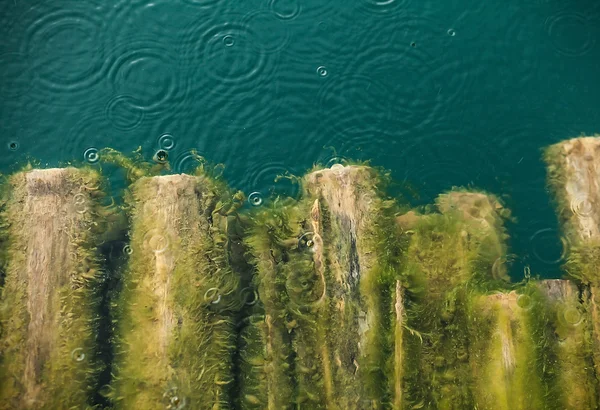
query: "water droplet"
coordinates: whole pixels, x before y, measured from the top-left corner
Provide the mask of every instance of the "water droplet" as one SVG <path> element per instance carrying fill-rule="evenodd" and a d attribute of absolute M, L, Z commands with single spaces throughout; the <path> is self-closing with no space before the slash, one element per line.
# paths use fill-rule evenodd
<path fill-rule="evenodd" d="M 326 67 L 324 66 L 319 66 L 317 69 L 317 71 L 318 75 L 322 77 L 326 77 L 328 75 L 328 71 Z"/>
<path fill-rule="evenodd" d="M 129 245 L 125 245 L 123 249 L 123 253 L 129 255 L 131 255 L 133 252 L 133 250 L 131 246 Z"/>
<path fill-rule="evenodd" d="M 16 151 L 18 150 L 20 146 L 18 142 L 16 141 L 10 141 L 7 145 L 9 150 L 12 151 Z"/>
<path fill-rule="evenodd" d="M 301 249 L 308 250 L 312 250 L 314 246 L 314 236 L 313 232 L 306 232 L 299 238 L 298 243 L 298 248 Z"/>
<path fill-rule="evenodd" d="M 219 289 L 215 287 L 211 288 L 210 288 L 205 292 L 204 297 L 204 301 L 209 302 L 212 304 L 217 304 L 219 303 L 221 299 L 221 295 L 219 293 Z"/>
<path fill-rule="evenodd" d="M 532 308 L 533 304 L 533 300 L 530 296 L 525 294 L 522 294 L 517 297 L 517 304 L 520 308 L 524 310 L 528 310 Z"/>
<path fill-rule="evenodd" d="M 450 28 L 447 32 L 449 36 L 454 37 L 456 34 L 455 30 L 451 28 L 451 30 Z"/>
<path fill-rule="evenodd" d="M 223 37 L 223 44 L 224 42 L 225 46 L 230 47 L 234 45 L 235 44 L 235 40 L 233 36 L 229 35 L 227 35 Z"/>
<path fill-rule="evenodd" d="M 87 149 L 84 153 L 84 157 L 85 161 L 92 164 L 98 162 L 99 158 L 99 153 L 97 148 L 92 147 Z"/>
<path fill-rule="evenodd" d="M 175 147 L 176 143 L 175 142 L 175 138 L 170 134 L 164 134 L 159 137 L 159 147 L 164 150 L 171 150 Z"/>
<path fill-rule="evenodd" d="M 86 359 L 85 358 L 86 356 L 83 350 L 83 348 L 75 348 L 71 353 L 71 358 L 77 362 L 81 362 Z"/>
<path fill-rule="evenodd" d="M 153 160 L 158 163 L 163 164 L 167 162 L 168 160 L 168 153 L 167 151 L 163 149 L 159 149 L 155 154 L 154 153 Z"/>
<path fill-rule="evenodd" d="M 260 192 L 252 192 L 248 197 L 248 202 L 253 206 L 260 206 L 263 202 L 262 196 Z"/>

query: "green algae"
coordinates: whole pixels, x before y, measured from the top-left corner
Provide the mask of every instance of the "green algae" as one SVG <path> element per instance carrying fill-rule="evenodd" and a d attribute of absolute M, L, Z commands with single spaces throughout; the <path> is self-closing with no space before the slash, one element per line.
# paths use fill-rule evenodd
<path fill-rule="evenodd" d="M 262 366 L 264 385 L 245 395 L 251 399 L 247 404 L 260 403 L 266 408 L 383 408 L 391 399 L 391 380 L 387 370 L 394 367 L 394 339 L 387 330 L 392 324 L 397 265 L 401 255 L 399 250 L 400 238 L 394 221 L 395 205 L 393 201 L 385 201 L 377 185 L 383 186 L 385 175 L 363 165 L 338 166 L 327 169 L 315 168 L 302 179 L 303 195 L 299 201 L 277 200 L 272 206 L 252 213 L 253 224 L 247 240 L 256 265 L 256 284 L 266 319 L 261 332 L 253 331 L 260 339 L 254 343 L 267 346 L 261 356 L 253 359 Z"/>
<path fill-rule="evenodd" d="M 102 232 L 107 231 L 106 216 L 111 212 L 100 205 L 103 182 L 98 172 L 87 168 L 79 169 L 72 168 L 36 170 L 29 166 L 7 178 L 3 193 L 2 216 L 3 235 L 2 242 L 3 267 L 6 276 L 0 303 L 1 343 L 0 378 L 0 408 L 28 408 L 51 409 L 71 407 L 84 408 L 93 406 L 92 396 L 98 374 L 104 365 L 96 358 L 95 336 L 98 321 L 96 285 L 101 275 L 101 261 L 96 250 L 102 239 Z"/>
<path fill-rule="evenodd" d="M 497 264 L 506 254 L 506 234 L 502 226 L 504 208 L 493 196 L 461 190 L 456 190 L 440 196 L 436 202 L 441 212 L 418 215 L 413 213 L 410 218 L 400 217 L 399 222 L 405 233 L 411 237 L 403 268 L 407 289 L 405 297 L 406 322 L 405 326 L 408 331 L 404 332 L 405 360 L 403 395 L 403 405 L 395 408 L 437 408 L 450 409 L 473 408 L 478 404 L 470 387 L 474 383 L 470 360 L 472 331 L 485 332 L 485 328 L 472 326 L 472 304 L 474 298 L 492 288 L 501 289 L 506 288 L 505 276 Z"/>
<path fill-rule="evenodd" d="M 243 197 L 228 190 L 224 184 L 205 175 L 200 170 L 197 175 L 173 175 L 137 178 L 126 199 L 131 221 L 130 242 L 131 253 L 127 270 L 123 274 L 123 289 L 115 308 L 119 311 L 115 361 L 116 369 L 111 396 L 117 408 L 189 408 L 226 409 L 232 406 L 231 389 L 233 385 L 232 358 L 236 340 L 234 332 L 235 317 L 240 304 L 239 278 L 233 273 L 230 262 L 232 247 L 229 234 L 237 220 L 235 215 Z"/>

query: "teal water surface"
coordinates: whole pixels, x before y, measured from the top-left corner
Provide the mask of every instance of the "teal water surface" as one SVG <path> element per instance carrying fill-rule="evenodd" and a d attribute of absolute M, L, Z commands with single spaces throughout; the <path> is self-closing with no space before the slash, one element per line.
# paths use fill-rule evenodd
<path fill-rule="evenodd" d="M 416 205 L 430 203 L 440 191 L 456 185 L 470 185 L 502 196 L 518 220 L 510 226 L 511 250 L 518 260 L 515 276 L 520 276 L 524 265 L 545 277 L 558 277 L 563 248 L 551 199 L 546 190 L 541 147 L 583 133 L 600 133 L 600 2 L 593 0 L 420 1 L 414 0 L 123 0 L 119 1 L 65 0 L 3 0 L 0 6 L 0 119 L 0 171 L 7 172 L 31 157 L 53 166 L 64 160 L 96 160 L 95 150 L 108 146 L 128 152 L 141 145 L 149 158 L 158 147 L 169 148 L 174 170 L 181 173 L 193 167 L 192 148 L 212 162 L 225 164 L 224 176 L 232 186 L 250 192 L 295 194 L 295 188 L 285 181 L 273 182 L 278 173 L 300 174 L 315 162 L 328 163 L 350 159 L 367 159 L 390 170 L 405 196 Z"/>

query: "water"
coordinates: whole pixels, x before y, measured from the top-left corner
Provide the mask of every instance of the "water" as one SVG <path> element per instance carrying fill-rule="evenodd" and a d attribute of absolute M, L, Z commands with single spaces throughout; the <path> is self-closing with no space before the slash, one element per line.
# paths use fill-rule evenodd
<path fill-rule="evenodd" d="M 559 278 L 562 247 L 550 196 L 546 192 L 541 147 L 584 133 L 600 132 L 600 80 L 600 3 L 593 0 L 422 1 L 410 0 L 244 0 L 168 0 L 74 1 L 4 0 L 0 6 L 0 119 L 0 170 L 6 172 L 32 157 L 52 166 L 70 160 L 97 161 L 97 149 L 109 146 L 129 153 L 140 145 L 148 158 L 159 148 L 167 149 L 177 172 L 193 167 L 192 148 L 212 162 L 225 164 L 224 175 L 231 185 L 265 199 L 272 192 L 293 194 L 296 188 L 285 180 L 273 182 L 282 173 L 300 174 L 314 163 L 364 158 L 391 170 L 402 191 L 414 205 L 430 203 L 440 191 L 456 185 L 468 185 L 501 195 L 518 220 L 510 226 L 511 250 L 519 258 L 512 276 L 522 276 L 522 266 L 530 265 L 533 275 Z"/>

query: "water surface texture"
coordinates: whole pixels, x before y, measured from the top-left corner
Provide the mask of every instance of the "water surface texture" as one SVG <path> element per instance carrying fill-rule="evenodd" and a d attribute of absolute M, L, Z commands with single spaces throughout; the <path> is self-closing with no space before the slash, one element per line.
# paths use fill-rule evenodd
<path fill-rule="evenodd" d="M 224 175 L 231 185 L 248 193 L 294 193 L 293 185 L 273 178 L 286 172 L 300 174 L 315 162 L 330 163 L 347 159 L 366 159 L 391 170 L 403 193 L 416 205 L 431 202 L 439 192 L 455 185 L 468 185 L 502 195 L 518 220 L 510 227 L 512 252 L 537 275 L 559 277 L 561 257 L 566 251 L 560 241 L 555 214 L 546 189 L 541 147 L 584 133 L 600 133 L 600 2 L 593 0 L 420 1 L 412 0 L 125 0 L 120 1 L 70 0 L 3 0 L 0 6 L 0 133 L 0 170 L 6 172 L 31 157 L 53 166 L 68 159 L 98 161 L 97 149 L 109 146 L 129 153 L 140 145 L 149 158 L 158 147 L 169 149 L 174 171 L 183 172 L 195 165 L 189 150 L 194 149 L 211 161 L 225 164 Z"/>

